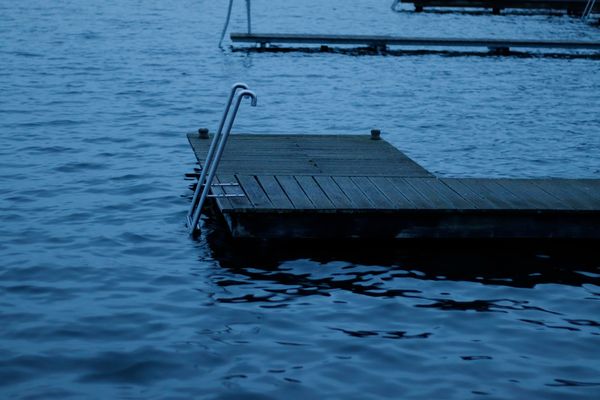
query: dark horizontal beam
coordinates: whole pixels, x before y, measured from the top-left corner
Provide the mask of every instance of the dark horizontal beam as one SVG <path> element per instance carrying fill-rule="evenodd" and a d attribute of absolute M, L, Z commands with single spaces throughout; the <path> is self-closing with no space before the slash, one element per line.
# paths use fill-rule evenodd
<path fill-rule="evenodd" d="M 439 38 L 428 38 L 381 36 L 351 35 L 325 35 L 303 34 L 273 34 L 269 33 L 261 34 L 231 33 L 230 37 L 233 42 L 238 42 L 264 44 L 282 43 L 291 44 L 338 45 L 364 45 L 378 47 L 391 45 L 400 46 L 460 47 L 517 48 L 550 48 L 600 50 L 600 42 L 584 41 L 572 41 L 556 40 L 552 41 L 540 40 L 507 39 Z"/>
<path fill-rule="evenodd" d="M 563 10 L 582 11 L 586 5 L 587 0 L 497 0 L 401 0 L 402 3 L 408 3 L 423 7 L 458 7 L 465 8 L 469 7 L 476 8 L 488 8 L 505 9 L 509 8 L 530 9 L 550 9 Z M 594 10 L 600 9 L 600 4 L 596 3 Z"/>

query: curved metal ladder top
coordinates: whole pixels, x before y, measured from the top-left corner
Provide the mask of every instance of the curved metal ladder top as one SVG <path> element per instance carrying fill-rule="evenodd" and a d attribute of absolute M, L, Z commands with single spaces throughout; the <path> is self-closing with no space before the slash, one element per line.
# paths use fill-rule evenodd
<path fill-rule="evenodd" d="M 232 88 L 218 129 L 214 136 L 208 151 L 207 156 L 203 165 L 201 175 L 198 181 L 187 217 L 188 228 L 191 234 L 199 230 L 199 221 L 203 205 L 207 197 L 212 196 L 208 194 L 212 186 L 212 182 L 216 174 L 217 168 L 223 153 L 241 103 L 242 99 L 246 97 L 251 98 L 251 106 L 256 106 L 257 102 L 257 97 L 254 92 L 248 90 L 248 85 L 241 83 L 235 83 Z M 236 91 L 241 88 L 245 89 L 237 95 L 231 116 L 223 133 L 222 130 L 229 113 L 230 108 Z M 213 197 L 229 197 L 238 195 L 221 195 Z M 216 184 L 220 186 L 231 185 L 232 184 L 224 184 Z"/>
<path fill-rule="evenodd" d="M 212 159 L 220 136 L 226 120 L 235 94 L 238 89 L 249 89 L 246 84 L 237 82 L 233 85 L 230 91 L 223 115 L 220 121 L 219 126 L 212 140 L 204 162 L 202 166 L 201 174 L 195 191 L 193 197 L 190 209 L 187 215 L 187 219 L 188 227 L 192 227 L 192 221 L 198 198 L 205 181 L 207 169 Z"/>

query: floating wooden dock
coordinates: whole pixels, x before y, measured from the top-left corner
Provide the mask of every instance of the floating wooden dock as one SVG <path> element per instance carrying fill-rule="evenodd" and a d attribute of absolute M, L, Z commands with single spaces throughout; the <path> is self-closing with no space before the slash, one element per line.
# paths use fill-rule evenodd
<path fill-rule="evenodd" d="M 436 177 L 384 140 L 373 140 L 367 135 L 252 135 L 232 134 L 220 163 L 215 182 L 226 185 L 212 187 L 218 212 L 223 216 L 233 237 L 240 238 L 283 239 L 300 238 L 325 239 L 362 238 L 369 239 L 422 238 L 575 238 L 600 239 L 600 180 L 542 179 L 473 179 Z M 188 137 L 199 162 L 203 162 L 211 141 L 190 133 Z M 236 197 L 218 197 L 225 194 Z"/>
<path fill-rule="evenodd" d="M 478 8 L 491 9 L 496 14 L 505 9 L 529 9 L 564 10 L 571 14 L 581 14 L 587 4 L 587 0 L 486 0 L 401 0 L 401 3 L 409 3 L 414 5 L 416 12 L 420 12 L 426 8 Z M 600 12 L 600 2 L 593 7 L 593 12 Z"/>
<path fill-rule="evenodd" d="M 270 44 L 302 44 L 326 46 L 331 45 L 361 45 L 383 50 L 389 46 L 434 47 L 483 47 L 492 50 L 500 50 L 507 51 L 511 48 L 532 48 L 582 50 L 600 50 L 600 41 L 565 41 L 561 40 L 549 41 L 539 40 L 493 39 L 442 38 L 426 38 L 383 36 L 349 35 L 323 35 L 256 33 L 230 33 L 231 40 L 235 43 L 252 43 L 265 47 Z"/>

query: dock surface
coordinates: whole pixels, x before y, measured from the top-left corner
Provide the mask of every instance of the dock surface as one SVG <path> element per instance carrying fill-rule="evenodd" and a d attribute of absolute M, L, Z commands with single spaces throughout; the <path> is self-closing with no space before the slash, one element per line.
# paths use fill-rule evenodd
<path fill-rule="evenodd" d="M 581 13 L 586 6 L 588 0 L 401 0 L 401 3 L 415 4 L 414 5 L 416 11 L 422 11 L 426 7 L 432 7 L 439 8 L 443 7 L 456 8 L 483 8 L 495 10 L 510 9 L 531 9 L 564 10 L 573 13 Z M 593 8 L 593 12 L 600 12 L 600 4 L 597 3 Z"/>
<path fill-rule="evenodd" d="M 216 182 L 227 185 L 212 187 L 217 207 L 227 223 L 232 236 L 252 238 L 562 238 L 600 238 L 600 179 L 518 179 L 438 178 L 384 140 L 371 140 L 368 135 L 262 135 L 232 134 L 219 166 Z M 204 160 L 210 141 L 191 133 L 188 138 L 200 163 Z M 237 197 L 218 197 L 224 194 Z"/>
<path fill-rule="evenodd" d="M 231 33 L 230 37 L 233 43 L 253 43 L 264 47 L 269 44 L 302 44 L 326 46 L 331 45 L 361 45 L 376 48 L 384 48 L 388 46 L 433 47 L 482 47 L 492 49 L 531 48 L 581 50 L 600 50 L 600 41 L 589 41 L 541 40 L 482 38 L 444 38 L 422 37 L 379 36 L 367 35 L 342 35 L 308 34 L 246 33 Z"/>

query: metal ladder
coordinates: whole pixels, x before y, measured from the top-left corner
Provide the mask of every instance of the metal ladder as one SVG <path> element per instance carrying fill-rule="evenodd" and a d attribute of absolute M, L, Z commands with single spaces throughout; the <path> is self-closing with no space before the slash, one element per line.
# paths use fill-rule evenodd
<path fill-rule="evenodd" d="M 227 13 L 226 19 L 218 45 L 219 48 L 223 49 L 222 44 L 225 35 L 228 27 L 231 15 L 233 0 L 230 0 Z M 247 33 L 251 35 L 251 0 L 246 0 L 247 27 Z"/>
<path fill-rule="evenodd" d="M 584 9 L 582 13 L 582 19 L 585 21 L 590 15 L 591 14 L 596 2 L 596 0 L 588 0 Z"/>
<path fill-rule="evenodd" d="M 244 195 L 234 194 L 209 194 L 210 189 L 214 186 L 240 186 L 236 183 L 224 183 L 212 184 L 222 155 L 224 150 L 240 105 L 243 98 L 250 98 L 252 107 L 256 106 L 257 102 L 257 97 L 254 92 L 248 90 L 248 86 L 243 83 L 237 83 L 232 86 L 226 106 L 217 131 L 214 135 L 212 140 L 195 190 L 190 208 L 187 215 L 187 223 L 190 234 L 193 234 L 200 230 L 199 221 L 203 205 L 207 197 L 239 197 Z M 234 102 L 234 107 L 224 132 L 222 132 L 229 114 L 230 108 Z M 238 88 L 242 90 L 236 95 Z"/>
<path fill-rule="evenodd" d="M 581 19 L 583 19 L 585 21 L 590 15 L 596 4 L 596 0 L 588 0 L 582 13 L 581 14 Z"/>

